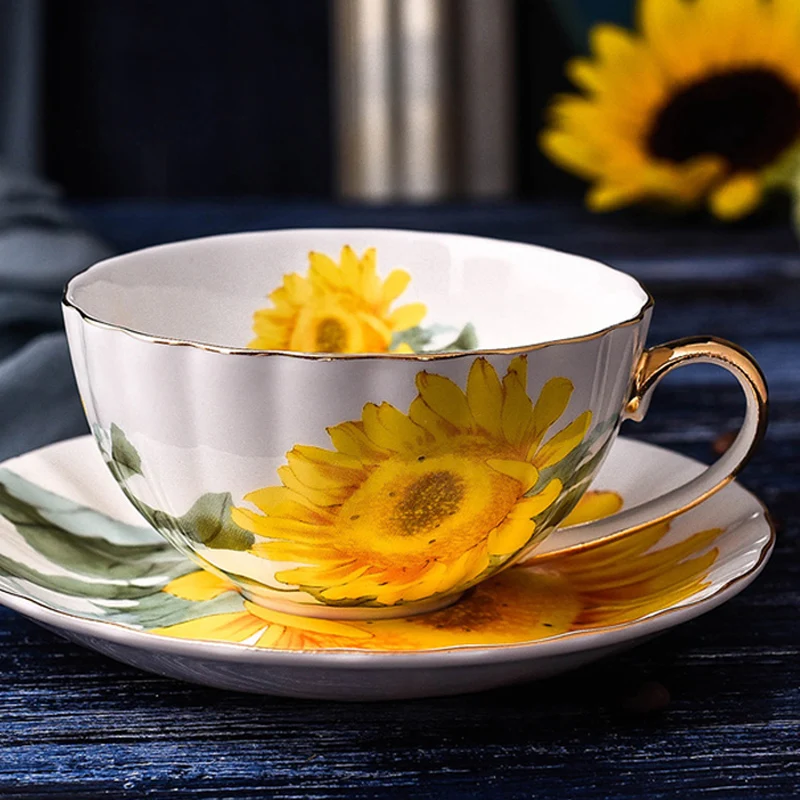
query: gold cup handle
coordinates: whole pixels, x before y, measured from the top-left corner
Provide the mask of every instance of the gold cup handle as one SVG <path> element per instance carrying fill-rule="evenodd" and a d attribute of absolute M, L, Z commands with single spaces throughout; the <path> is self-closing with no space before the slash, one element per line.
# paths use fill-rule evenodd
<path fill-rule="evenodd" d="M 746 396 L 746 410 L 742 425 L 730 448 L 715 462 L 694 479 L 656 498 L 598 521 L 572 526 L 562 531 L 569 539 L 565 546 L 533 554 L 529 562 L 596 547 L 626 537 L 651 525 L 667 521 L 696 506 L 731 482 L 747 461 L 764 434 L 767 421 L 767 387 L 763 373 L 750 355 L 734 343 L 711 337 L 697 337 L 677 340 L 645 351 L 638 364 L 634 377 L 631 397 L 622 413 L 622 420 L 642 421 L 648 409 L 653 391 L 663 377 L 675 368 L 689 364 L 706 363 L 721 366 L 737 378 Z"/>

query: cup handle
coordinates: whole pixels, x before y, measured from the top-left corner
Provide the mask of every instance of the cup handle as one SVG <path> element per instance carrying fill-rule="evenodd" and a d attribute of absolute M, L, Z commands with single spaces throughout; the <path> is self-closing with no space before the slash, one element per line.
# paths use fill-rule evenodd
<path fill-rule="evenodd" d="M 742 426 L 729 449 L 698 476 L 677 488 L 635 507 L 597 521 L 571 526 L 563 531 L 581 535 L 579 541 L 565 547 L 541 552 L 541 558 L 548 558 L 578 549 L 584 549 L 620 539 L 655 524 L 667 521 L 699 504 L 732 481 L 747 461 L 765 432 L 767 420 L 767 388 L 763 373 L 750 355 L 735 344 L 713 337 L 683 338 L 645 350 L 639 361 L 634 375 L 631 396 L 622 414 L 621 420 L 642 421 L 648 409 L 653 391 L 663 377 L 675 368 L 694 363 L 709 363 L 723 367 L 737 378 L 746 396 L 746 410 Z"/>

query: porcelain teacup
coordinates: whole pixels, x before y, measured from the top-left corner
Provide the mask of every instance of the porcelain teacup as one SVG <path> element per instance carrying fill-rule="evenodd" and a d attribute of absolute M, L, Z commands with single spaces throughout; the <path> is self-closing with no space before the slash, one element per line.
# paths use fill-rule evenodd
<path fill-rule="evenodd" d="M 102 261 L 69 281 L 63 304 L 71 357 L 88 420 L 109 468 L 134 506 L 173 545 L 255 602 L 288 613 L 338 618 L 402 616 L 442 607 L 482 580 L 527 557 L 555 530 L 587 489 L 625 419 L 642 420 L 657 381 L 676 366 L 701 361 L 719 364 L 737 377 L 748 401 L 743 425 L 731 448 L 702 475 L 648 503 L 580 528 L 582 544 L 629 534 L 694 506 L 733 478 L 764 431 L 766 388 L 755 361 L 735 345 L 713 338 L 687 339 L 644 350 L 653 301 L 636 279 L 598 262 L 535 246 L 468 236 L 393 230 L 290 230 L 218 236 L 155 247 Z"/>

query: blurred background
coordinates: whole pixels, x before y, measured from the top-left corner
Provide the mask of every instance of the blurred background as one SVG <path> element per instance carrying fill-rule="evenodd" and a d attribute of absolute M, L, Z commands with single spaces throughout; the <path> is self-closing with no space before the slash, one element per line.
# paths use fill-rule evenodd
<path fill-rule="evenodd" d="M 585 51 L 588 28 L 598 20 L 632 23 L 634 0 L 181 0 L 163 3 L 156 0 L 0 0 L 1 28 L 0 117 L 3 160 L 57 182 L 71 198 L 173 198 L 251 196 L 292 199 L 349 199 L 369 202 L 430 201 L 477 198 L 506 200 L 579 195 L 584 185 L 550 163 L 536 146 L 545 106 L 554 93 L 569 88 L 562 68 L 569 55 Z"/>
<path fill-rule="evenodd" d="M 787 341 L 786 325 L 796 316 L 798 252 L 787 193 L 769 199 L 746 169 L 743 182 L 734 163 L 725 175 L 721 207 L 755 212 L 724 222 L 704 205 L 709 186 L 692 187 L 689 161 L 680 154 L 663 183 L 664 163 L 643 162 L 621 177 L 663 181 L 658 193 L 680 199 L 689 187 L 696 201 L 657 207 L 640 204 L 609 214 L 586 209 L 587 182 L 543 155 L 540 136 L 554 99 L 576 90 L 564 73 L 569 59 L 598 49 L 619 80 L 606 94 L 605 120 L 619 112 L 647 127 L 637 65 L 625 61 L 626 34 L 611 30 L 601 42 L 596 27 L 603 22 L 632 27 L 640 7 L 634 0 L 90 0 L 0 0 L 0 409 L 0 458 L 86 431 L 69 362 L 58 299 L 69 277 L 110 253 L 217 233 L 297 227 L 386 227 L 459 232 L 541 244 L 603 260 L 640 278 L 659 301 L 650 336 L 653 342 L 706 331 L 740 342 L 766 364 L 772 387 L 795 388 L 796 345 Z M 662 76 L 716 47 L 728 55 L 707 60 L 696 80 L 701 92 L 714 88 L 717 105 L 664 95 L 678 113 L 677 146 L 686 132 L 727 152 L 749 136 L 757 150 L 765 141 L 800 145 L 800 70 L 793 71 L 800 34 L 791 3 L 783 2 L 773 36 L 788 35 L 780 52 L 767 39 L 757 58 L 775 60 L 774 73 L 742 76 L 734 38 L 768 18 L 753 15 L 773 5 L 731 2 L 732 17 L 719 2 L 652 0 L 650 9 L 689 9 Z M 728 379 L 718 370 L 699 368 L 670 378 L 682 400 L 693 409 L 698 399 L 685 373 L 719 388 Z M 578 120 L 567 137 L 570 157 L 608 132 Z M 583 159 L 604 166 L 637 148 L 621 140 L 602 157 Z M 731 385 L 732 421 L 734 428 L 740 397 Z M 616 138 L 625 139 L 631 126 L 614 124 Z M 713 26 L 700 12 L 723 15 Z M 676 435 L 665 428 L 664 443 Z"/>

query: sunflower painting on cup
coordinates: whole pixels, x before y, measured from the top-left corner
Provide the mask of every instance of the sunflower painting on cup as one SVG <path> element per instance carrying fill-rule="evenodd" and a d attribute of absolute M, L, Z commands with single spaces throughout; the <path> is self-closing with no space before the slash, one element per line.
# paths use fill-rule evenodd
<path fill-rule="evenodd" d="M 416 376 L 417 395 L 406 414 L 387 403 L 365 405 L 360 420 L 346 421 L 327 429 L 334 449 L 297 445 L 287 454 L 287 463 L 277 470 L 282 486 L 270 486 L 251 492 L 244 498 L 258 510 L 240 506 L 232 509 L 232 521 L 258 538 L 251 551 L 272 560 L 301 564 L 276 574 L 278 582 L 305 591 L 322 603 L 336 605 L 394 606 L 466 589 L 496 565 L 504 563 L 537 541 L 537 534 L 548 529 L 541 518 L 563 500 L 571 474 L 560 474 L 559 465 L 584 441 L 593 417 L 588 410 L 558 427 L 574 389 L 570 381 L 557 376 L 546 382 L 534 403 L 527 393 L 527 357 L 514 358 L 502 377 L 484 357 L 473 360 L 464 391 L 451 379 L 422 370 Z"/>
<path fill-rule="evenodd" d="M 540 146 L 553 161 L 592 182 L 585 201 L 593 211 L 608 211 L 640 201 L 660 201 L 682 208 L 706 204 L 719 219 L 732 220 L 753 212 L 769 189 L 780 187 L 793 189 L 800 156 L 800 8 L 797 0 L 639 0 L 636 32 L 606 24 L 596 25 L 590 35 L 592 56 L 577 58 L 568 63 L 567 74 L 582 93 L 557 96 L 549 110 L 548 126 L 541 135 Z"/>
<path fill-rule="evenodd" d="M 256 336 L 249 344 L 250 348 L 336 353 L 387 352 L 393 349 L 398 352 L 411 352 L 411 348 L 400 346 L 392 348 L 393 335 L 418 325 L 427 312 L 423 303 L 412 303 L 390 310 L 390 306 L 405 290 L 412 278 L 405 270 L 395 269 L 382 281 L 376 270 L 376 250 L 370 247 L 360 258 L 350 246 L 344 245 L 339 264 L 326 254 L 315 252 L 309 253 L 309 270 L 306 278 L 294 272 L 284 276 L 283 284 L 268 295 L 274 307 L 255 311 L 253 327 Z"/>

